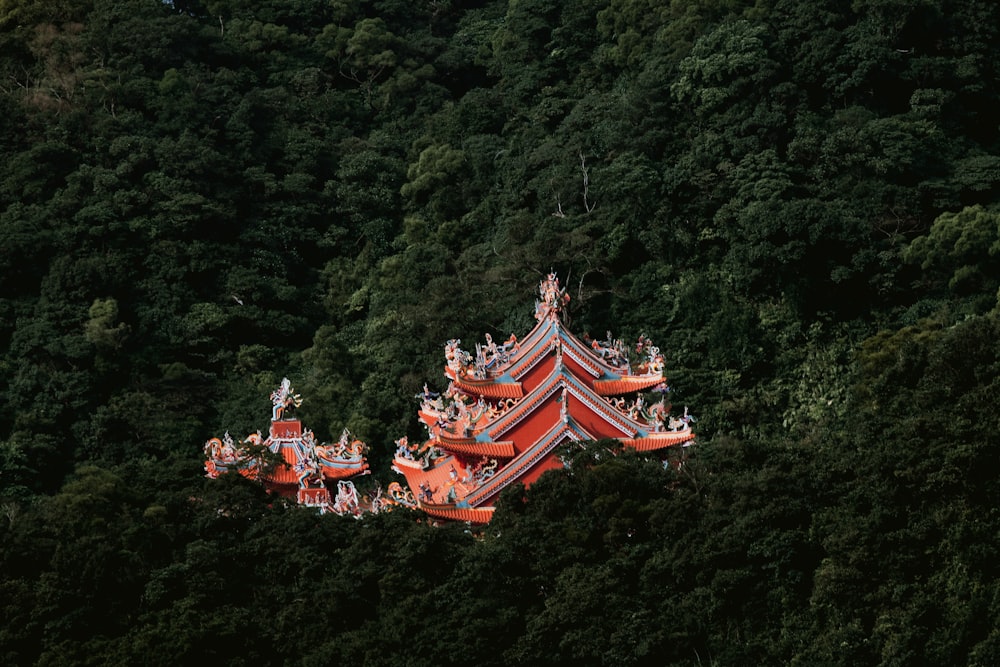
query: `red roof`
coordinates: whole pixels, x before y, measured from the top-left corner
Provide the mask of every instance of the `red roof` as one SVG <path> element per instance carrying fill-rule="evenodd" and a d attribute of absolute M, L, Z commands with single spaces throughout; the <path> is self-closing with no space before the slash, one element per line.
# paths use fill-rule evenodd
<path fill-rule="evenodd" d="M 439 518 L 457 521 L 465 521 L 480 524 L 488 523 L 492 518 L 495 508 L 491 507 L 474 508 L 472 507 L 459 507 L 451 505 L 439 505 L 418 503 L 420 508 L 430 515 Z"/>
<path fill-rule="evenodd" d="M 665 381 L 662 373 L 652 375 L 626 376 L 615 379 L 596 380 L 594 383 L 594 388 L 597 393 L 603 396 L 617 396 L 641 391 L 657 385 Z"/>
<path fill-rule="evenodd" d="M 368 464 L 364 456 L 365 444 L 358 440 L 349 441 L 350 433 L 345 429 L 341 438 L 347 440 L 341 448 L 319 448 L 314 434 L 303 428 L 301 421 L 280 411 L 290 406 L 299 407 L 301 399 L 291 388 L 290 381 L 286 377 L 271 397 L 275 407 L 267 439 L 263 441 L 260 431 L 249 436 L 238 446 L 227 433 L 224 439 L 212 438 L 204 446 L 208 459 L 205 464 L 206 471 L 211 478 L 233 469 L 246 478 L 262 481 L 269 490 L 288 497 L 297 497 L 300 503 L 312 506 L 323 506 L 329 502 L 329 492 L 317 477 L 318 473 L 328 480 L 343 480 L 368 473 Z M 274 462 L 262 466 L 256 446 L 262 446 L 277 455 Z M 282 419 L 275 419 L 274 415 L 287 415 Z"/>
<path fill-rule="evenodd" d="M 475 380 L 467 378 L 459 378 L 452 373 L 448 377 L 452 377 L 456 387 L 467 393 L 492 398 L 520 398 L 524 393 L 520 382 L 497 382 L 493 380 Z"/>
<path fill-rule="evenodd" d="M 294 471 L 294 466 L 298 461 L 295 450 L 291 447 L 282 447 L 280 451 L 284 463 L 280 462 L 275 463 L 262 477 L 268 483 L 287 485 L 298 485 L 298 474 Z"/>
<path fill-rule="evenodd" d="M 363 461 L 359 465 L 338 467 L 319 465 L 325 479 L 332 480 L 348 479 L 366 473 L 369 467 L 367 462 Z"/>
<path fill-rule="evenodd" d="M 288 419 L 290 420 L 272 421 L 270 428 L 270 437 L 274 439 L 294 439 L 302 437 L 302 425 L 299 419 Z"/>
<path fill-rule="evenodd" d="M 433 500 L 431 504 L 445 504 L 445 500 L 452 486 L 456 486 L 456 492 L 461 498 L 474 489 L 473 485 L 462 481 L 467 473 L 454 457 L 449 456 L 436 462 L 433 468 L 423 469 L 420 463 L 398 457 L 394 461 L 396 468 L 403 473 L 414 495 L 418 500 L 422 499 L 420 484 L 428 486 L 433 494 Z M 452 471 L 453 467 L 457 479 L 452 479 Z"/>
<path fill-rule="evenodd" d="M 626 439 L 621 440 L 623 445 L 641 452 L 645 452 L 654 451 L 685 443 L 693 440 L 695 436 L 689 427 L 679 431 L 665 431 L 649 433 L 646 437 Z"/>
<path fill-rule="evenodd" d="M 441 427 L 439 414 L 421 413 L 422 420 L 430 426 L 435 437 L 426 443 L 446 452 L 426 470 L 423 462 L 397 457 L 395 468 L 403 474 L 420 505 L 427 513 L 438 518 L 485 523 L 493 516 L 492 503 L 505 486 L 519 482 L 529 485 L 547 470 L 564 465 L 558 455 L 561 443 L 615 437 L 627 448 L 648 452 L 686 444 L 695 438 L 689 427 L 679 431 L 662 431 L 661 413 L 653 417 L 637 398 L 629 402 L 610 398 L 645 391 L 664 382 L 663 373 L 633 375 L 623 359 L 615 366 L 563 327 L 556 310 L 549 310 L 519 345 L 516 351 L 504 365 L 489 372 L 495 379 L 474 380 L 446 371 L 460 390 L 474 396 L 518 399 L 510 407 L 472 425 L 466 417 Z M 458 461 L 482 461 L 474 477 L 468 468 L 460 468 Z M 557 280 L 550 274 L 545 294 L 559 293 Z"/>
<path fill-rule="evenodd" d="M 470 438 L 450 438 L 442 434 L 438 441 L 441 448 L 449 451 L 476 456 L 489 456 L 510 458 L 515 455 L 514 443 L 509 441 L 480 441 Z"/>

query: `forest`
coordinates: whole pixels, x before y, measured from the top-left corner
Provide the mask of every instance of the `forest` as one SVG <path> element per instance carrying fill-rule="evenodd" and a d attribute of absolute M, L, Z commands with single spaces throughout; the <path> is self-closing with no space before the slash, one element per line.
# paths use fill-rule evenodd
<path fill-rule="evenodd" d="M 7 665 L 543 665 L 993 666 L 1000 661 L 1000 514 L 1000 4 L 985 0 L 0 0 L 0 663 Z M 287 376 L 304 397 L 300 416 L 327 442 L 347 426 L 370 446 L 371 484 L 389 482 L 394 438 L 421 436 L 414 398 L 424 382 L 441 391 L 444 341 L 527 333 L 539 277 L 552 270 L 569 289 L 572 331 L 655 339 L 664 356 L 674 404 L 697 415 L 697 441 L 677 467 L 594 442 L 574 453 L 573 466 L 504 493 L 489 526 L 431 525 L 421 513 L 400 510 L 358 520 L 296 508 L 240 477 L 204 478 L 202 447 L 210 436 L 261 429 L 270 391 Z"/>

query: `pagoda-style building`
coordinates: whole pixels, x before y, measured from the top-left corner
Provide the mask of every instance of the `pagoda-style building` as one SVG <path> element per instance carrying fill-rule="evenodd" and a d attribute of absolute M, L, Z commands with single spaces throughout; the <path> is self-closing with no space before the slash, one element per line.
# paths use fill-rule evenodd
<path fill-rule="evenodd" d="M 301 421 L 290 414 L 303 400 L 292 390 L 289 380 L 285 378 L 278 389 L 271 393 L 272 413 L 268 437 L 264 440 L 259 430 L 237 444 L 227 432 L 223 438 L 212 438 L 205 443 L 207 477 L 214 478 L 233 470 L 248 478 L 262 481 L 266 488 L 283 496 L 296 499 L 299 504 L 337 513 L 359 515 L 361 511 L 357 492 L 351 479 L 369 472 L 365 455 L 366 445 L 344 429 L 337 444 L 331 445 L 318 444 L 312 431 L 303 427 Z"/>
<path fill-rule="evenodd" d="M 419 507 L 433 517 L 479 523 L 490 521 L 496 500 L 503 489 L 516 482 L 528 486 L 549 469 L 564 467 L 557 450 L 565 443 L 610 438 L 619 440 L 624 447 L 652 453 L 691 443 L 694 437 L 686 409 L 680 418 L 670 418 L 662 355 L 646 336 L 639 337 L 632 360 L 621 339 L 584 342 L 563 327 L 563 312 L 570 298 L 553 273 L 540 283 L 541 300 L 536 302 L 536 326 L 520 342 L 513 336 L 499 344 L 487 333 L 485 344 L 476 344 L 475 355 L 460 349 L 460 340 L 449 340 L 445 346 L 447 391 L 441 396 L 424 388 L 419 416 L 429 431 L 429 440 L 412 446 L 405 437 L 398 440 L 393 469 L 404 475 Z M 647 394 L 659 395 L 659 400 L 647 400 Z"/>

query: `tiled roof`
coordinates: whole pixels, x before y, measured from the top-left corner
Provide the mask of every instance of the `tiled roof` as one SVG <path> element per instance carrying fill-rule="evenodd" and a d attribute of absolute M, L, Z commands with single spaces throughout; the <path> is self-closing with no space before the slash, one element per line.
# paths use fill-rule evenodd
<path fill-rule="evenodd" d="M 496 438 L 512 427 L 563 386 L 567 387 L 572 395 L 623 433 L 633 434 L 640 430 L 641 425 L 614 408 L 571 375 L 566 373 L 555 367 L 550 376 L 516 405 L 499 417 L 489 428 L 489 437 Z"/>
<path fill-rule="evenodd" d="M 321 466 L 320 468 L 325 479 L 347 479 L 368 472 L 368 465 L 366 461 L 359 465 L 355 465 L 351 467 L 335 467 Z"/>
<path fill-rule="evenodd" d="M 548 354 L 550 350 L 549 346 L 543 342 L 535 346 L 527 352 L 530 352 L 519 358 L 516 363 L 512 365 L 510 372 L 512 377 L 519 378 L 524 375 Z"/>
<path fill-rule="evenodd" d="M 566 331 L 562 336 L 564 343 L 562 347 L 565 354 L 574 360 L 589 374 L 596 378 L 606 373 L 606 364 L 601 363 L 599 359 L 584 345 L 576 337 Z"/>
<path fill-rule="evenodd" d="M 467 496 L 471 503 L 482 502 L 495 494 L 517 479 L 524 473 L 550 453 L 561 442 L 567 439 L 576 440 L 581 439 L 581 434 L 577 433 L 566 423 L 558 422 L 550 431 L 501 470 L 497 474 Z"/>
<path fill-rule="evenodd" d="M 443 434 L 440 438 L 440 446 L 449 451 L 472 455 L 491 456 L 509 458 L 515 455 L 514 443 L 509 441 L 481 441 L 471 438 L 450 438 Z"/>
<path fill-rule="evenodd" d="M 280 453 L 285 462 L 276 462 L 266 474 L 261 476 L 268 482 L 278 484 L 298 484 L 298 476 L 294 469 L 294 465 L 298 462 L 297 454 L 294 447 L 285 446 L 281 448 Z"/>
<path fill-rule="evenodd" d="M 489 505 L 506 486 L 521 481 L 532 483 L 544 471 L 563 464 L 557 455 L 561 443 L 606 437 L 618 439 L 624 447 L 648 453 L 690 443 L 695 438 L 689 427 L 679 431 L 650 431 L 663 426 L 661 420 L 649 418 L 639 398 L 630 405 L 617 397 L 648 390 L 664 382 L 663 373 L 633 375 L 618 342 L 612 354 L 600 343 L 591 344 L 567 331 L 554 311 L 540 311 L 538 323 L 501 364 L 486 369 L 486 379 L 478 380 L 458 376 L 455 370 L 445 370 L 458 389 L 473 396 L 516 400 L 497 401 L 497 408 L 479 401 L 478 410 L 468 405 L 459 410 L 461 418 L 442 425 L 443 414 L 421 410 L 420 419 L 430 427 L 433 439 L 426 444 L 437 446 L 447 454 L 425 470 L 423 462 L 398 457 L 393 468 L 403 473 L 421 508 L 429 515 L 443 519 L 487 523 L 494 513 Z M 457 461 L 470 462 L 481 457 L 486 465 L 473 473 L 472 463 L 460 469 Z M 662 411 L 664 403 L 652 406 Z"/>
<path fill-rule="evenodd" d="M 615 379 L 596 380 L 594 383 L 594 389 L 597 394 L 604 396 L 617 396 L 637 392 L 655 386 L 665 381 L 661 372 L 657 374 L 637 376 L 626 376 Z"/>
<path fill-rule="evenodd" d="M 681 444 L 693 441 L 695 436 L 690 427 L 677 431 L 662 431 L 649 433 L 644 437 L 625 439 L 621 441 L 625 447 L 631 448 L 637 451 L 644 452 L 654 451 Z"/>
<path fill-rule="evenodd" d="M 464 498 L 470 490 L 466 484 L 460 481 L 454 482 L 451 478 L 451 469 L 454 465 L 457 474 L 460 478 L 465 474 L 465 470 L 459 468 L 453 455 L 436 461 L 434 466 L 426 469 L 422 468 L 421 462 L 398 457 L 394 459 L 395 468 L 403 473 L 415 497 L 419 498 L 421 484 L 425 484 L 433 491 L 435 502 L 431 504 L 442 504 L 450 487 L 454 484 L 460 498 Z"/>
<path fill-rule="evenodd" d="M 452 375 L 455 385 L 464 392 L 480 396 L 495 398 L 520 398 L 523 394 L 523 390 L 520 382 L 497 382 L 493 380 L 471 380 L 467 378 L 458 378 Z"/>
<path fill-rule="evenodd" d="M 465 521 L 473 523 L 488 523 L 492 518 L 495 508 L 491 507 L 474 508 L 470 507 L 459 507 L 452 505 L 431 505 L 418 503 L 419 507 L 429 515 L 439 518 L 458 521 Z"/>
<path fill-rule="evenodd" d="M 404 457 L 396 456 L 394 459 L 394 466 L 401 466 L 406 469 L 421 470 L 422 468 L 422 464 L 419 460 L 408 459 Z"/>

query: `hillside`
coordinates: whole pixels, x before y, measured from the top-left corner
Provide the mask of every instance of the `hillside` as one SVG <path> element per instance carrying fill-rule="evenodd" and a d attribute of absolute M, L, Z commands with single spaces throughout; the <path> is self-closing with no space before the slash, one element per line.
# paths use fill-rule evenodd
<path fill-rule="evenodd" d="M 0 0 L 0 662 L 7 664 L 187 664 L 203 655 L 226 664 L 992 665 L 1000 663 L 1000 590 L 988 564 L 1000 557 L 1000 412 L 1000 207 L 1000 5 L 984 1 L 590 0 L 432 0 Z M 528 331 L 538 277 L 553 269 L 570 289 L 572 330 L 633 340 L 645 332 L 661 347 L 675 405 L 689 405 L 698 418 L 698 447 L 677 471 L 635 456 L 602 457 L 602 442 L 578 454 L 580 464 L 504 496 L 489 530 L 473 536 L 461 526 L 433 528 L 402 511 L 357 522 L 290 508 L 241 480 L 203 480 L 201 445 L 214 433 L 256 431 L 270 391 L 286 375 L 307 399 L 299 412 L 324 440 L 348 427 L 367 443 L 378 481 L 388 481 L 394 438 L 421 435 L 412 396 L 441 379 L 443 342 Z"/>

